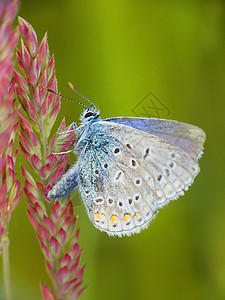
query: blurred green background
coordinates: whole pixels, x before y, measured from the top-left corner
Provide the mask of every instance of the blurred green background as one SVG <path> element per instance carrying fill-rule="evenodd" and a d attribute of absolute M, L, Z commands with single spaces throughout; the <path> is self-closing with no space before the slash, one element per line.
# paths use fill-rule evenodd
<path fill-rule="evenodd" d="M 81 299 L 85 300 L 124 299 L 225 299 L 225 180 L 224 176 L 225 158 L 224 152 L 225 142 L 225 96 L 224 72 L 225 68 L 224 51 L 225 42 L 224 1 L 158 1 L 116 0 L 112 1 L 94 0 L 44 0 L 34 1 L 22 0 L 19 15 L 31 23 L 37 33 L 39 42 L 47 30 L 50 50 L 55 55 L 56 71 L 60 93 L 78 99 L 66 82 L 71 81 L 79 91 L 92 100 L 101 110 L 102 118 L 117 116 L 133 116 L 141 113 L 143 106 L 147 114 L 154 116 L 155 112 L 145 104 L 140 106 L 140 101 L 150 92 L 156 105 L 161 107 L 160 116 L 197 125 L 205 130 L 207 135 L 204 154 L 200 162 L 201 172 L 185 196 L 163 208 L 147 230 L 128 238 L 111 238 L 95 229 L 89 221 L 77 191 L 73 195 L 74 206 L 78 215 L 78 225 L 80 229 L 80 244 L 83 248 L 82 262 L 86 264 L 84 279 L 88 286 Z M 27 217 L 25 197 L 23 197 L 19 206 L 13 214 L 10 226 L 10 239 L 11 271 L 14 299 L 19 300 L 41 300 L 40 282 L 49 283 L 39 245 Z M 68 124 L 79 119 L 82 108 L 75 103 L 62 99 L 62 106 L 59 116 L 59 121 L 65 116 Z"/>

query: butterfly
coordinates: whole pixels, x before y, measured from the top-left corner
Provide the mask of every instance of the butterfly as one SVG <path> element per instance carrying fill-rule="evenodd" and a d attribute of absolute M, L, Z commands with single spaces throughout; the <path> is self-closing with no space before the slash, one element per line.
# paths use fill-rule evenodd
<path fill-rule="evenodd" d="M 81 115 L 81 125 L 75 128 L 77 138 L 73 151 L 78 157 L 76 162 L 59 180 L 48 193 L 49 199 L 60 199 L 68 195 L 73 191 L 78 188 L 89 218 L 96 228 L 112 236 L 128 236 L 135 233 L 139 233 L 142 229 L 147 228 L 150 222 L 155 216 L 160 208 L 172 200 L 176 199 L 186 191 L 199 172 L 198 160 L 202 154 L 203 146 L 206 136 L 203 130 L 193 125 L 171 120 L 148 118 L 120 117 L 101 119 L 99 110 L 92 105 L 86 108 Z"/>

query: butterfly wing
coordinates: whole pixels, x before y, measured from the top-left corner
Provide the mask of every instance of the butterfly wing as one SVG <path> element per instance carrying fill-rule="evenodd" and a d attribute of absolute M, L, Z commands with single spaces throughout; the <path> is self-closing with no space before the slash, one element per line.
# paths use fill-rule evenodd
<path fill-rule="evenodd" d="M 159 208 L 170 201 L 177 198 L 192 182 L 199 171 L 199 167 L 196 158 L 188 152 L 177 146 L 170 143 L 162 138 L 128 126 L 119 124 L 112 122 L 101 121 L 92 125 L 92 133 L 89 139 L 90 143 L 85 147 L 80 155 L 78 162 L 79 186 L 80 192 L 90 219 L 97 228 L 106 232 L 110 235 L 129 235 L 133 233 L 137 233 L 142 229 L 146 227 L 154 216 Z"/>
<path fill-rule="evenodd" d="M 189 124 L 172 120 L 159 119 L 151 118 L 143 118 L 121 117 L 113 118 L 104 120 L 106 121 L 121 124 L 140 130 L 145 132 L 159 137 L 191 153 L 197 158 L 201 153 L 203 145 L 205 141 L 205 133 L 203 130 L 196 126 Z"/>

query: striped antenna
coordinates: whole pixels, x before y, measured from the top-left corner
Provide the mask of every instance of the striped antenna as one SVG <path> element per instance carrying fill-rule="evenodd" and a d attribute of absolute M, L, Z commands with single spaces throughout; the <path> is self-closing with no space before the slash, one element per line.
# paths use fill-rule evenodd
<path fill-rule="evenodd" d="M 87 108 L 88 108 L 88 106 L 77 100 L 64 96 L 48 88 L 46 88 L 46 90 L 62 98 L 63 98 L 76 102 L 81 105 Z"/>
<path fill-rule="evenodd" d="M 74 91 L 80 96 L 89 102 L 91 105 L 92 106 L 96 108 L 96 107 L 88 98 L 84 96 L 76 90 L 71 82 L 68 82 L 68 84 L 73 91 Z"/>

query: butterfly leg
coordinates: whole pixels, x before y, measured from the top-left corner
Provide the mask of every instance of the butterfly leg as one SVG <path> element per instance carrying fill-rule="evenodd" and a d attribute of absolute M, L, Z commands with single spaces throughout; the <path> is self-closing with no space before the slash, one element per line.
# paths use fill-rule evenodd
<path fill-rule="evenodd" d="M 56 155 L 67 154 L 73 152 L 74 150 L 72 148 L 72 150 L 57 152 L 52 152 L 52 154 Z"/>
<path fill-rule="evenodd" d="M 78 127 L 76 123 L 74 122 L 73 122 L 69 125 L 68 130 L 61 132 L 58 133 L 58 135 L 61 135 L 69 133 L 74 132 L 76 131 Z"/>

